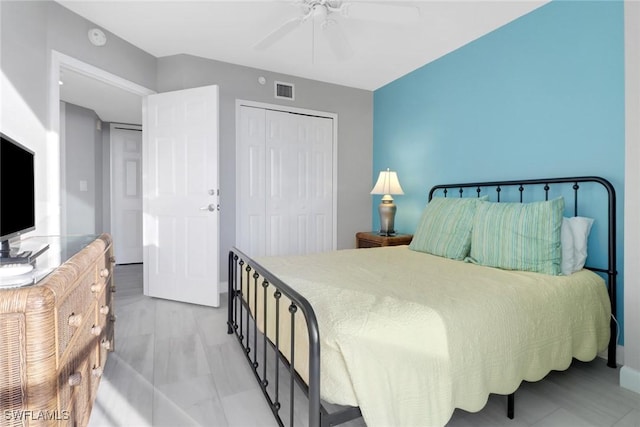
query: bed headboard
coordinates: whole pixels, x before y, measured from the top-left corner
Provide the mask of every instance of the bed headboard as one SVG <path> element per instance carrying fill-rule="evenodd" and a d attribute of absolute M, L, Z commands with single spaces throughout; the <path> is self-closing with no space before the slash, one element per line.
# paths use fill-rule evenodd
<path fill-rule="evenodd" d="M 437 193 L 445 197 L 464 197 L 489 195 L 490 200 L 497 202 L 504 201 L 517 201 L 521 202 L 539 200 L 544 200 L 561 195 L 565 197 L 566 206 L 573 209 L 572 214 L 577 217 L 581 207 L 579 193 L 582 184 L 591 186 L 604 187 L 607 193 L 607 265 L 599 267 L 585 266 L 589 269 L 606 275 L 612 314 L 616 316 L 617 312 L 616 307 L 616 199 L 614 186 L 606 179 L 595 176 L 586 176 L 582 177 L 552 178 L 466 183 L 437 185 L 431 188 L 428 196 L 429 202 Z M 608 366 L 615 367 L 617 342 L 615 321 L 611 319 L 611 337 L 608 352 Z"/>

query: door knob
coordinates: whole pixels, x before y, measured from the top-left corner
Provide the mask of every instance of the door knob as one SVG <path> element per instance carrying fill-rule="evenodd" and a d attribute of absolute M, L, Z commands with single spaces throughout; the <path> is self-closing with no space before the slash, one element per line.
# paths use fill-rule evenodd
<path fill-rule="evenodd" d="M 212 204 L 207 205 L 209 206 L 200 207 L 200 210 L 203 211 L 207 210 L 211 212 L 215 211 L 216 209 L 216 205 Z"/>

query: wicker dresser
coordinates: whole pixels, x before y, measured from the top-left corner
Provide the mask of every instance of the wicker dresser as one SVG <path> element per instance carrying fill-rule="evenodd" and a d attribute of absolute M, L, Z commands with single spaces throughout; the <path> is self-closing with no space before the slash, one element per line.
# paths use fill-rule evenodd
<path fill-rule="evenodd" d="M 112 295 L 115 289 L 112 277 L 114 261 L 111 238 L 107 233 L 81 244 L 77 252 L 62 244 L 55 251 L 62 251 L 61 264 L 34 285 L 0 290 L 0 426 L 86 426 L 91 409 L 108 352 L 114 348 L 114 321 Z"/>

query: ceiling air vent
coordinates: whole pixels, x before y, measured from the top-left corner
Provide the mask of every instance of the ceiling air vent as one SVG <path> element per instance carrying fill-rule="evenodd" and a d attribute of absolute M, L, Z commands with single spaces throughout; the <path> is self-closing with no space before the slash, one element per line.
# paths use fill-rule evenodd
<path fill-rule="evenodd" d="M 275 98 L 294 100 L 294 88 L 293 84 L 275 81 Z"/>

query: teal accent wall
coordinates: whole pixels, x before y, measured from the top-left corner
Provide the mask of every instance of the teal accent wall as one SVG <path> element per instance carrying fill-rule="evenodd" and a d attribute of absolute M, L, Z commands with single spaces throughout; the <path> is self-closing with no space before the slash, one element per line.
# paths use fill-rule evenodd
<path fill-rule="evenodd" d="M 388 167 L 397 171 L 405 195 L 393 197 L 397 206 L 396 231 L 413 233 L 427 199 L 427 192 L 433 185 L 447 183 L 571 176 L 598 175 L 610 180 L 617 192 L 617 218 L 618 322 L 623 320 L 623 273 L 624 115 L 624 14 L 622 1 L 554 1 L 375 91 L 374 96 L 374 138 L 372 187 L 379 171 Z M 606 215 L 588 208 L 578 213 L 597 218 L 590 241 L 589 263 L 601 263 L 606 256 Z M 379 229 L 377 209 L 381 196 L 375 196 L 372 203 L 373 229 Z M 584 197 L 596 199 L 602 196 L 595 190 L 588 189 Z"/>

